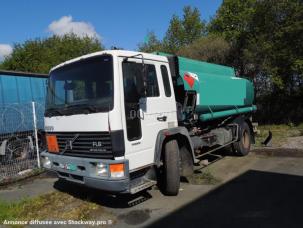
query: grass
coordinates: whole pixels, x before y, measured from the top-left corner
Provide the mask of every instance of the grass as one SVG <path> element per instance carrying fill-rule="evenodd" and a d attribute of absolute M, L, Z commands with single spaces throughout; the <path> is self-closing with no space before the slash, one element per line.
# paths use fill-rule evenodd
<path fill-rule="evenodd" d="M 256 146 L 261 146 L 261 142 L 265 140 L 265 139 L 268 135 L 268 131 L 270 130 L 271 131 L 273 135 L 272 142 L 273 146 L 279 147 L 280 146 L 287 142 L 287 138 L 291 137 L 302 136 L 303 136 L 303 123 L 300 124 L 295 126 L 296 125 L 291 124 L 285 125 L 287 124 L 279 125 L 264 125 L 258 126 L 258 130 L 260 130 L 260 135 L 259 133 L 256 137 Z"/>
<path fill-rule="evenodd" d="M 105 211 L 102 207 L 97 204 L 88 201 L 84 201 L 76 198 L 68 194 L 60 192 L 53 192 L 29 199 L 25 199 L 15 203 L 11 203 L 0 201 L 0 224 L 3 224 L 3 220 L 18 220 L 29 221 L 34 219 L 41 220 L 90 220 L 95 219 L 99 217 L 103 220 L 108 219 L 112 219 L 112 215 Z"/>
<path fill-rule="evenodd" d="M 199 185 L 207 184 L 208 185 L 214 185 L 219 183 L 222 181 L 217 178 L 206 168 L 202 172 L 198 173 L 194 173 L 192 176 L 188 177 L 188 181 L 192 184 Z"/>
<path fill-rule="evenodd" d="M 1 225 L 2 223 L 5 219 L 7 220 L 11 220 L 15 218 L 18 213 L 16 212 L 20 210 L 20 205 L 9 203 L 4 202 L 0 201 L 0 221 Z"/>

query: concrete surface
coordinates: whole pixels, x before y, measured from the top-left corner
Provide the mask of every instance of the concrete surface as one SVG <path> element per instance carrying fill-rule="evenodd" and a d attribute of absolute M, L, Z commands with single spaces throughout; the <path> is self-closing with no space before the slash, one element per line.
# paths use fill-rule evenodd
<path fill-rule="evenodd" d="M 47 193 L 54 191 L 56 191 L 57 190 L 53 187 L 58 178 L 52 173 L 45 173 L 38 176 L 32 178 L 26 179 L 16 183 L 10 185 L 6 187 L 2 186 L 0 188 L 0 200 L 8 202 L 15 202 L 21 200 L 25 198 L 32 197 Z"/>
<path fill-rule="evenodd" d="M 303 147 L 303 136 L 300 136 L 296 137 L 290 137 L 288 138 L 286 143 L 281 146 L 282 148 L 297 149 L 302 149 Z"/>
<path fill-rule="evenodd" d="M 180 194 L 176 197 L 165 197 L 156 188 L 133 196 L 111 196 L 96 190 L 90 189 L 60 181 L 52 177 L 38 178 L 28 183 L 24 183 L 21 187 L 15 186 L 0 191 L 0 200 L 17 200 L 25 196 L 34 196 L 52 191 L 59 191 L 66 192 L 79 199 L 92 201 L 102 206 L 109 212 L 115 215 L 116 219 L 115 227 L 181 227 L 249 227 L 303 227 L 302 207 L 303 203 L 303 150 L 291 150 L 286 154 L 281 150 L 273 151 L 256 150 L 246 157 L 239 157 L 227 156 L 207 167 L 207 171 L 221 181 L 214 185 L 201 184 L 197 185 L 186 183 L 181 183 Z"/>

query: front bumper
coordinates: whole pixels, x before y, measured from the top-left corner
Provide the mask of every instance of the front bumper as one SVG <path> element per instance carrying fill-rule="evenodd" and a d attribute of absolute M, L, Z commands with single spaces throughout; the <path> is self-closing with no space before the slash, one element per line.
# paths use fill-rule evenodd
<path fill-rule="evenodd" d="M 60 155 L 55 154 L 46 152 L 41 152 L 41 159 L 47 157 L 50 162 L 51 166 L 48 170 L 55 171 L 59 177 L 68 181 L 74 182 L 80 184 L 105 191 L 117 193 L 130 193 L 129 165 L 128 160 L 108 160 L 89 158 L 83 158 L 75 157 Z M 101 177 L 96 174 L 96 167 L 94 164 L 102 162 L 107 165 L 120 163 L 124 164 L 124 178 L 113 178 L 109 176 Z M 72 170 L 68 168 L 71 163 L 73 167 Z"/>

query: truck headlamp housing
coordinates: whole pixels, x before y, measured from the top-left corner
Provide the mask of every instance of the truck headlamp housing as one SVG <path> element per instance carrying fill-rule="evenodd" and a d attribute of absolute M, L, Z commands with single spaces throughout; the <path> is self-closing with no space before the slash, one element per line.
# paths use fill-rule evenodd
<path fill-rule="evenodd" d="M 96 163 L 95 165 L 96 171 L 96 175 L 100 177 L 120 178 L 124 177 L 125 175 L 125 167 L 124 163 L 108 164 L 100 163 Z"/>
<path fill-rule="evenodd" d="M 42 159 L 42 164 L 44 168 L 49 169 L 51 168 L 52 164 L 48 157 L 44 156 L 46 157 L 42 157 L 41 161 Z"/>
<path fill-rule="evenodd" d="M 107 165 L 102 163 L 98 163 L 97 165 L 96 163 L 96 175 L 102 177 L 108 177 L 108 167 Z"/>

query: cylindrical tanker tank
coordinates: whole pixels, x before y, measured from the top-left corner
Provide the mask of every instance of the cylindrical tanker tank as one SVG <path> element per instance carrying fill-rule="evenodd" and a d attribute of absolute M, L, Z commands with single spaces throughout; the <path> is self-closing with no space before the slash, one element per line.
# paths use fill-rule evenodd
<path fill-rule="evenodd" d="M 169 58 L 170 61 L 171 68 L 175 68 L 173 73 L 175 78 L 174 81 L 177 91 L 175 88 L 176 98 L 178 101 L 178 96 L 183 96 L 188 91 L 195 91 L 197 96 L 196 107 L 195 112 L 198 114 L 201 121 L 208 121 L 214 119 L 237 114 L 252 112 L 256 110 L 256 106 L 253 105 L 254 97 L 254 90 L 253 83 L 246 79 L 235 76 L 235 70 L 231 67 L 214 64 L 182 57 L 175 56 L 172 65 L 171 62 L 171 58 Z M 159 53 L 157 54 L 170 56 L 164 53 Z"/>

